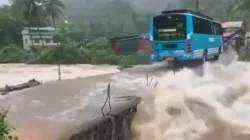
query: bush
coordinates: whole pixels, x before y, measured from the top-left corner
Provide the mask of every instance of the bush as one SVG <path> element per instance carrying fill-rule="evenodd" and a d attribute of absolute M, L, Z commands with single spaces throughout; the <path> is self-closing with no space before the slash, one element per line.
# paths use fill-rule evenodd
<path fill-rule="evenodd" d="M 57 47 L 45 48 L 34 49 L 30 51 L 27 51 L 19 47 L 13 45 L 7 46 L 1 49 L 0 50 L 0 63 L 18 63 L 23 62 L 21 63 L 38 64 L 75 64 L 79 63 L 83 64 L 86 63 L 98 65 L 99 64 L 121 65 L 123 67 L 129 67 L 135 64 L 135 57 L 133 56 L 124 56 L 116 55 L 114 51 L 112 50 L 111 45 L 107 39 L 102 38 L 92 41 L 84 46 L 73 47 L 69 45 L 64 44 Z"/>
<path fill-rule="evenodd" d="M 243 51 L 245 52 L 240 52 L 238 56 L 240 56 L 237 58 L 241 61 L 250 61 L 250 52 L 248 51 Z"/>
<path fill-rule="evenodd" d="M 122 67 L 122 68 L 131 67 L 136 64 L 135 59 L 135 57 L 133 56 L 121 56 L 121 58 L 119 60 L 118 65 Z"/>
<path fill-rule="evenodd" d="M 69 64 L 82 63 L 86 63 L 86 58 L 85 58 L 82 50 L 72 47 L 62 46 L 58 46 L 60 47 L 48 48 L 47 48 L 43 50 L 38 54 L 36 55 L 38 56 L 29 61 L 29 63 L 34 64 Z"/>
<path fill-rule="evenodd" d="M 19 63 L 24 62 L 28 60 L 29 56 L 28 52 L 23 49 L 20 47 L 14 45 L 10 45 L 5 47 L 0 50 L 0 63 Z"/>
<path fill-rule="evenodd" d="M 7 121 L 7 119 L 6 121 L 8 111 L 4 110 L 1 110 L 0 113 L 0 140 L 7 140 L 8 135 L 9 135 L 13 128 L 11 126 Z"/>
<path fill-rule="evenodd" d="M 151 62 L 151 58 L 150 53 L 146 52 L 148 51 L 140 50 L 142 51 L 138 51 L 136 54 L 136 58 L 135 59 L 137 64 L 150 64 Z"/>

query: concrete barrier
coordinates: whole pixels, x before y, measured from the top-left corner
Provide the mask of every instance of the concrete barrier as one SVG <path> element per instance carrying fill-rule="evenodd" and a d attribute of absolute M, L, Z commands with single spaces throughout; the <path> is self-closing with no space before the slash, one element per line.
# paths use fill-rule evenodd
<path fill-rule="evenodd" d="M 127 102 L 121 106 L 116 106 L 114 107 L 109 115 L 106 114 L 105 116 L 100 116 L 88 122 L 84 122 L 83 124 L 80 124 L 74 128 L 69 131 L 63 133 L 65 134 L 61 137 L 61 140 L 127 140 L 131 139 L 131 133 L 130 129 L 131 127 L 131 123 L 135 114 L 137 110 L 137 106 L 140 101 L 140 98 L 136 97 L 123 97 L 118 99 L 123 100 Z"/>

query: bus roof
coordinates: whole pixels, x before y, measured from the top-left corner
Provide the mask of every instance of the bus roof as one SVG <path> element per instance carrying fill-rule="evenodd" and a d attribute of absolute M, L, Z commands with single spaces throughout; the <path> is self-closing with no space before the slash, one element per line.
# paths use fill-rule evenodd
<path fill-rule="evenodd" d="M 190 14 L 199 16 L 210 20 L 212 20 L 214 19 L 210 17 L 200 13 L 192 11 L 193 10 L 185 9 L 178 9 L 174 10 L 162 11 L 161 14 L 165 14 L 180 13 L 189 13 Z"/>

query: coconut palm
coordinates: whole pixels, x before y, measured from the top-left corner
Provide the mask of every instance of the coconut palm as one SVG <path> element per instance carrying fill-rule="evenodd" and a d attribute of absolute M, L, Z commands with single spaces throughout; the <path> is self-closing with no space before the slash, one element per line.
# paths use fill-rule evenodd
<path fill-rule="evenodd" d="M 42 42 L 42 46 L 44 49 L 45 45 L 44 47 L 44 43 L 40 30 L 40 23 L 42 15 L 42 11 L 43 12 L 41 7 L 42 5 L 42 3 L 38 3 L 37 1 L 31 0 L 32 1 L 30 6 L 32 7 L 30 8 L 33 8 L 30 14 L 31 14 L 31 17 L 37 28 L 38 33 L 41 41 Z"/>
<path fill-rule="evenodd" d="M 47 17 L 51 17 L 55 30 L 57 28 L 56 25 L 55 19 L 56 21 L 56 19 L 60 19 L 63 15 L 63 11 L 62 10 L 66 8 L 62 1 L 60 0 L 45 0 L 44 6 L 44 10 L 47 16 Z M 61 80 L 61 72 L 60 63 L 58 63 L 58 80 Z M 57 42 L 57 46 L 58 48 L 58 44 Z"/>
<path fill-rule="evenodd" d="M 44 4 L 44 10 L 47 17 L 51 17 L 54 27 L 56 28 L 56 24 L 55 20 L 57 19 L 61 19 L 59 18 L 63 17 L 63 12 L 62 10 L 66 8 L 62 1 L 60 0 L 46 0 Z"/>
<path fill-rule="evenodd" d="M 34 42 L 33 35 L 31 33 L 31 27 L 32 25 L 36 25 L 39 35 L 41 40 L 43 40 L 39 29 L 40 22 L 39 24 L 38 21 L 42 21 L 40 19 L 40 13 L 39 2 L 41 1 L 37 0 L 13 0 L 12 3 L 12 9 L 13 9 L 16 11 L 14 12 L 19 11 L 19 13 L 17 17 L 15 18 L 21 19 L 27 23 L 28 25 L 29 34 L 31 38 L 33 48 L 34 46 Z M 42 42 L 43 48 L 44 46 L 43 41 Z"/>
<path fill-rule="evenodd" d="M 15 0 L 14 2 L 13 0 L 12 9 L 15 9 L 15 13 L 17 11 L 19 11 L 19 13 L 17 17 L 22 19 L 23 21 L 27 22 L 28 26 L 29 34 L 31 38 L 32 42 L 32 46 L 34 46 L 34 42 L 33 37 L 31 33 L 31 20 L 32 22 L 30 15 L 31 12 L 33 8 L 32 6 L 33 6 L 32 4 L 33 0 Z"/>
<path fill-rule="evenodd" d="M 250 1 L 248 0 L 243 0 L 239 1 L 239 8 L 243 9 L 244 10 L 250 10 Z"/>

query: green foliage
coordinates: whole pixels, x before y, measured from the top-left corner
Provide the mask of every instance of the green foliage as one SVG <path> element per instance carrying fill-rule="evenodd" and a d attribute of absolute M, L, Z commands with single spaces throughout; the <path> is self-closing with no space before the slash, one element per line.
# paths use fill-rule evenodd
<path fill-rule="evenodd" d="M 13 128 L 11 126 L 7 121 L 7 119 L 6 121 L 8 111 L 6 110 L 1 110 L 0 113 L 0 140 L 5 140 L 9 139 L 7 138 L 9 134 Z"/>
<path fill-rule="evenodd" d="M 20 23 L 20 22 L 10 18 L 2 13 L 0 13 L 0 37 L 1 39 L 0 43 L 0 47 L 2 47 L 6 45 L 14 43 L 20 45 L 21 45 L 22 41 L 21 33 L 22 27 L 22 23 Z"/>
<path fill-rule="evenodd" d="M 124 67 L 128 67 L 133 65 L 135 64 L 134 60 L 134 56 L 120 56 L 116 55 L 114 51 L 111 48 L 108 40 L 103 38 L 100 38 L 89 43 L 85 46 L 80 46 L 80 47 L 65 45 L 60 45 L 57 47 L 39 49 L 35 51 L 27 51 L 20 47 L 14 45 L 10 45 L 0 49 L 0 63 L 18 63 L 23 62 L 21 63 L 38 64 L 75 64 L 79 63 L 83 64 L 85 63 L 97 65 L 101 64 L 120 65 Z"/>
<path fill-rule="evenodd" d="M 10 46 L 3 47 L 0 51 L 0 63 L 11 63 L 24 62 L 29 59 L 27 58 L 29 57 L 28 52 L 27 52 L 20 47 L 19 47 L 15 45 L 8 45 Z"/>
<path fill-rule="evenodd" d="M 120 67 L 121 66 L 123 68 L 135 66 L 133 65 L 136 65 L 135 57 L 133 56 L 121 56 L 121 58 L 120 58 L 118 63 Z"/>
<path fill-rule="evenodd" d="M 248 20 L 250 19 L 249 17 L 250 1 L 248 0 L 219 0 L 221 1 L 215 0 L 199 0 L 199 11 L 214 18 L 215 19 L 220 21 L 231 20 Z M 183 0 L 182 5 L 184 8 L 188 8 L 194 10 L 195 10 L 196 6 L 196 0 Z M 211 10 L 211 7 L 213 7 L 213 10 Z"/>
<path fill-rule="evenodd" d="M 78 43 L 81 42 L 83 38 L 84 30 L 83 25 L 70 23 L 66 23 L 68 24 L 63 24 L 61 28 L 60 27 L 58 32 L 57 30 L 57 32 L 54 36 L 54 41 L 63 45 L 75 46 L 77 42 Z"/>
<path fill-rule="evenodd" d="M 147 52 L 142 50 L 143 51 L 138 51 L 136 54 L 136 58 L 135 59 L 138 65 L 139 64 L 150 64 L 151 62 L 151 58 L 150 53 Z"/>
<path fill-rule="evenodd" d="M 36 55 L 36 57 L 34 57 L 28 61 L 28 63 L 35 64 L 68 64 L 83 63 L 87 63 L 86 59 L 82 50 L 79 49 L 74 47 L 60 46 L 59 47 L 49 48 L 47 48 L 43 50 Z"/>
<path fill-rule="evenodd" d="M 238 59 L 241 61 L 250 61 L 250 52 L 248 51 L 243 51 L 245 52 L 240 52 L 239 56 L 238 54 Z"/>

